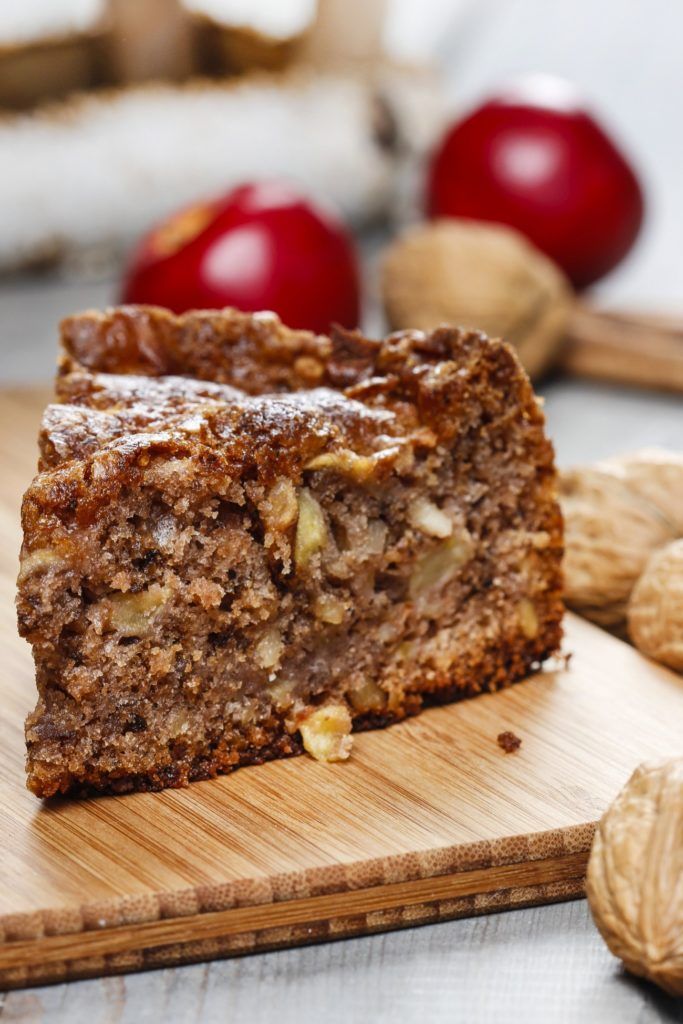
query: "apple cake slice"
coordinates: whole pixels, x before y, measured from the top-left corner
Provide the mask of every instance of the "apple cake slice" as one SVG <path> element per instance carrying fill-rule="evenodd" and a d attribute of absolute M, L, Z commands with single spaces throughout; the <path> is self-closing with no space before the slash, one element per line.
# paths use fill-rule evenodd
<path fill-rule="evenodd" d="M 347 757 L 351 730 L 384 726 L 429 705 L 497 689 L 524 677 L 558 648 L 561 635 L 561 526 L 552 453 L 538 401 L 511 347 L 472 331 L 403 332 L 375 342 L 350 331 L 323 337 L 286 329 L 273 314 L 248 315 L 229 310 L 175 316 L 156 308 L 130 307 L 79 315 L 63 322 L 58 403 L 47 408 L 42 428 L 40 472 L 25 495 L 18 605 L 20 631 L 33 646 L 40 700 L 27 722 L 28 785 L 36 795 L 160 789 L 306 749 L 322 761 Z"/>

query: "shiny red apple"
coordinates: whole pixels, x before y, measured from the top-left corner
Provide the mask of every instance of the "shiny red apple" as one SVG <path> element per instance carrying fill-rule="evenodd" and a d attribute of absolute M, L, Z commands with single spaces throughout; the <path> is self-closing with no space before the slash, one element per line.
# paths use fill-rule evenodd
<path fill-rule="evenodd" d="M 644 202 L 639 181 L 623 154 L 585 107 L 577 90 L 567 82 L 543 74 L 524 77 L 493 97 L 450 128 L 435 153 L 429 170 L 427 205 L 430 216 L 455 216 L 503 223 L 515 227 L 564 269 L 577 288 L 583 288 L 610 272 L 630 250 L 642 224 Z"/>
<path fill-rule="evenodd" d="M 326 333 L 332 323 L 354 328 L 359 322 L 360 296 L 358 264 L 351 236 L 336 216 L 286 183 L 270 181 L 242 185 L 219 199 L 183 209 L 149 232 L 136 247 L 125 273 L 122 295 L 123 302 L 163 305 L 179 313 L 188 309 L 234 306 L 244 311 L 274 310 L 288 326 Z"/>

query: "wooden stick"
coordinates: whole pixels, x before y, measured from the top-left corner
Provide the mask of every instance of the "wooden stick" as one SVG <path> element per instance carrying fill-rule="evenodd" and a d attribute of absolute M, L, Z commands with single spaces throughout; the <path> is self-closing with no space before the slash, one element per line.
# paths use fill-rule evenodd
<path fill-rule="evenodd" d="M 637 313 L 599 311 L 578 303 L 569 323 L 566 342 L 557 367 L 562 371 L 578 376 L 683 393 L 683 318 Z"/>
<path fill-rule="evenodd" d="M 108 0 L 107 13 L 107 53 L 112 77 L 119 83 L 130 83 L 151 80 L 185 80 L 193 69 L 191 22 L 189 14 L 178 0 L 112 0 Z"/>
<path fill-rule="evenodd" d="M 317 13 L 302 49 L 302 59 L 320 68 L 350 64 L 361 65 L 371 64 L 382 56 L 382 40 L 388 0 L 318 0 Z"/>

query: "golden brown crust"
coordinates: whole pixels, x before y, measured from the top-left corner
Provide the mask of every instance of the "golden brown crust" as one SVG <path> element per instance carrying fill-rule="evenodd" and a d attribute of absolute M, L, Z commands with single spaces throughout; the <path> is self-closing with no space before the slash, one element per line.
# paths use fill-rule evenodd
<path fill-rule="evenodd" d="M 64 319 L 61 325 L 61 342 L 65 353 L 84 368 L 105 373 L 144 374 L 151 376 L 178 374 L 221 383 L 230 383 L 248 393 L 292 389 L 292 379 L 298 376 L 294 364 L 300 357 L 327 358 L 331 349 L 329 340 L 304 331 L 293 331 L 283 326 L 274 313 L 246 314 L 232 309 L 192 312 L 177 316 L 162 308 L 149 306 L 122 306 L 100 311 L 91 311 Z M 304 378 L 299 386 L 310 386 L 313 380 Z M 267 380 L 270 386 L 266 389 L 261 385 Z"/>
<path fill-rule="evenodd" d="M 460 377 L 479 368 L 480 374 L 495 365 L 498 377 L 503 374 L 514 391 L 511 398 L 535 406 L 534 394 L 511 348 L 503 341 L 489 339 L 478 331 L 444 327 L 425 333 L 418 331 L 400 331 L 380 341 L 364 337 L 360 332 L 337 329 L 328 337 L 286 328 L 274 313 L 246 314 L 233 309 L 191 312 L 178 316 L 158 307 L 130 306 L 89 312 L 65 319 L 61 325 L 61 342 L 65 355 L 60 368 L 61 377 L 79 369 L 108 374 L 135 374 L 157 377 L 176 375 L 232 386 L 252 395 L 304 390 L 319 386 L 351 391 L 351 398 L 383 393 L 394 399 L 418 400 L 424 410 Z M 458 363 L 444 380 L 444 369 L 441 365 L 437 379 L 427 371 L 445 362 Z M 58 384 L 62 393 L 68 385 Z"/>
<path fill-rule="evenodd" d="M 167 457 L 202 457 L 205 447 L 216 449 L 230 475 L 256 474 L 264 484 L 283 474 L 300 481 L 305 464 L 324 450 L 341 448 L 376 457 L 377 476 L 387 472 L 405 444 L 418 447 L 450 442 L 465 425 L 459 422 L 458 409 L 482 378 L 489 377 L 491 393 L 505 387 L 512 408 L 538 430 L 542 465 L 554 473 L 552 448 L 542 435 L 543 418 L 529 382 L 510 348 L 502 341 L 491 341 L 478 332 L 443 327 L 429 334 L 402 331 L 382 341 L 369 340 L 356 332 L 336 331 L 330 339 L 285 328 L 274 314 L 244 314 L 235 310 L 189 313 L 179 317 L 157 307 L 124 307 L 67 318 L 62 324 L 63 359 L 57 388 L 62 400 L 91 407 L 80 411 L 67 404 L 48 407 L 41 434 L 42 468 L 56 467 L 63 459 L 92 458 L 88 467 L 66 464 L 52 481 L 37 480 L 25 498 L 23 518 L 24 532 L 35 537 L 34 547 L 46 541 L 36 526 L 47 508 L 56 513 L 60 503 L 78 507 L 80 516 L 91 517 L 123 487 L 135 482 L 136 466 L 162 447 Z M 295 393 L 262 394 L 286 386 Z M 312 376 L 325 387 L 307 389 Z M 195 374 L 200 380 L 192 380 L 176 374 Z M 241 395 L 238 384 L 253 397 Z"/>

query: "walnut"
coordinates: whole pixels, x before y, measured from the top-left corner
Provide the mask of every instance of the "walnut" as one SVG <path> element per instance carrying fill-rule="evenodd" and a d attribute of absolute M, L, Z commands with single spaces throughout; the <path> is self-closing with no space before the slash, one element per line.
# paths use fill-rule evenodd
<path fill-rule="evenodd" d="M 683 454 L 657 448 L 647 448 L 598 463 L 597 467 L 618 476 L 626 486 L 656 507 L 659 511 L 671 524 L 677 536 L 683 536 Z"/>
<path fill-rule="evenodd" d="M 388 533 L 388 526 L 381 520 L 372 520 L 368 522 L 367 531 L 364 543 L 365 552 L 371 556 L 381 555 L 384 552 Z"/>
<path fill-rule="evenodd" d="M 561 271 L 520 234 L 508 227 L 450 218 L 416 226 L 389 247 L 382 268 L 382 292 L 388 320 L 394 329 L 416 328 L 427 330 L 446 323 L 482 329 L 492 336 L 505 338 L 515 346 L 526 369 L 533 376 L 539 375 L 551 364 L 561 341 L 573 302 L 571 286 Z"/>
<path fill-rule="evenodd" d="M 347 696 L 355 711 L 359 713 L 380 713 L 385 709 L 387 702 L 387 693 L 376 683 L 372 680 L 368 679 L 348 691 Z"/>
<path fill-rule="evenodd" d="M 20 560 L 20 568 L 18 578 L 19 584 L 35 572 L 48 570 L 51 566 L 63 564 L 63 560 L 60 555 L 56 550 L 46 547 L 35 549 L 30 552 L 23 553 Z"/>
<path fill-rule="evenodd" d="M 463 528 L 434 547 L 417 560 L 409 581 L 409 592 L 412 599 L 416 598 L 436 588 L 445 585 L 470 558 L 473 552 L 472 538 L 467 530 Z"/>
<path fill-rule="evenodd" d="M 633 589 L 628 608 L 628 629 L 632 640 L 643 653 L 683 673 L 683 538 L 665 546 L 654 553 L 650 558 L 643 573 Z"/>
<path fill-rule="evenodd" d="M 295 685 L 292 681 L 276 679 L 267 686 L 267 693 L 275 707 L 281 710 L 285 710 L 289 708 L 293 705 L 295 698 L 294 691 Z"/>
<path fill-rule="evenodd" d="M 536 610 L 532 602 L 527 598 L 523 598 L 518 605 L 518 616 L 519 624 L 522 634 L 528 639 L 534 639 L 538 636 L 539 630 L 539 622 Z"/>
<path fill-rule="evenodd" d="M 284 649 L 284 643 L 279 629 L 275 626 L 270 626 L 262 635 L 254 647 L 254 654 L 256 662 L 264 669 L 272 669 L 279 665 Z"/>
<path fill-rule="evenodd" d="M 154 583 L 148 589 L 135 593 L 115 593 L 104 599 L 102 603 L 108 627 L 124 637 L 140 637 L 145 635 L 153 623 L 155 617 L 171 597 L 171 589 Z"/>
<path fill-rule="evenodd" d="M 273 484 L 268 493 L 263 509 L 264 518 L 269 529 L 279 532 L 285 531 L 296 521 L 298 514 L 298 505 L 296 491 L 292 482 L 286 478 L 281 478 Z"/>
<path fill-rule="evenodd" d="M 329 469 L 345 475 L 358 482 L 365 482 L 375 475 L 382 462 L 381 455 L 360 455 L 349 449 L 343 448 L 335 451 L 324 452 L 311 459 L 305 466 L 305 470 L 316 470 Z"/>
<path fill-rule="evenodd" d="M 325 546 L 327 539 L 327 528 L 324 514 L 318 501 L 307 488 L 303 488 L 299 491 L 298 500 L 298 517 L 295 541 L 294 555 L 297 571 L 306 569 L 315 553 L 321 550 Z"/>
<path fill-rule="evenodd" d="M 319 621 L 331 624 L 338 625 L 342 623 L 344 619 L 346 610 L 344 602 L 331 594 L 323 593 L 318 595 L 314 602 L 314 615 Z"/>
<path fill-rule="evenodd" d="M 305 750 L 316 760 L 327 762 L 346 760 L 350 754 L 353 740 L 351 735 L 352 721 L 348 706 L 340 704 L 327 704 L 317 709 L 310 714 L 298 725 Z"/>
<path fill-rule="evenodd" d="M 639 767 L 598 824 L 587 870 L 587 895 L 594 920 L 609 948 L 632 973 L 649 979 L 673 995 L 683 995 L 683 757 L 658 764 L 646 764 Z"/>
<path fill-rule="evenodd" d="M 417 497 L 410 505 L 408 509 L 408 520 L 411 526 L 430 536 L 443 539 L 450 536 L 453 531 L 453 523 L 450 517 L 426 497 Z"/>
<path fill-rule="evenodd" d="M 632 589 L 652 552 L 675 537 L 676 533 L 670 522 L 649 502 L 633 491 L 617 476 L 610 472 L 589 468 L 563 471 L 560 476 L 560 500 L 565 522 L 565 598 L 570 607 L 603 626 L 620 628 L 625 621 L 627 603 Z"/>

